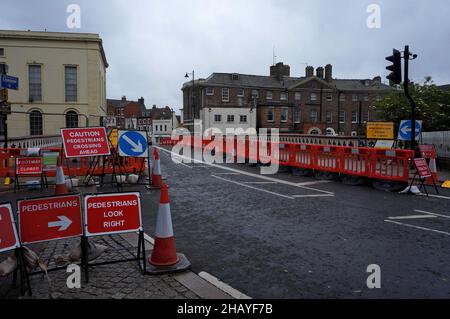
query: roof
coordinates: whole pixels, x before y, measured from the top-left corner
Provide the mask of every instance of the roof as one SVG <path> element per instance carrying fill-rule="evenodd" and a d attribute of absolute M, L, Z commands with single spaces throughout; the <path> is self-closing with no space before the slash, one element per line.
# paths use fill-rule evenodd
<path fill-rule="evenodd" d="M 101 56 L 105 66 L 107 69 L 109 66 L 103 46 L 103 42 L 99 35 L 94 33 L 86 33 L 64 32 L 58 32 L 36 31 L 4 30 L 0 30 L 0 39 L 18 39 L 35 40 L 58 41 L 63 41 L 86 42 L 95 42 L 99 44 Z"/>
<path fill-rule="evenodd" d="M 196 81 L 195 85 L 222 86 L 255 88 L 280 89 L 286 89 L 294 87 L 298 84 L 310 79 L 315 79 L 319 81 L 322 81 L 339 90 L 346 91 L 378 91 L 382 90 L 387 91 L 392 89 L 391 87 L 377 81 L 368 79 L 334 79 L 330 82 L 326 82 L 324 80 L 314 76 L 310 78 L 302 77 L 283 77 L 280 81 L 276 77 L 244 74 L 239 74 L 239 79 L 235 80 L 232 79 L 232 75 L 237 73 L 214 73 L 206 79 L 201 79 Z M 192 81 L 184 83 L 183 88 L 192 86 Z"/>

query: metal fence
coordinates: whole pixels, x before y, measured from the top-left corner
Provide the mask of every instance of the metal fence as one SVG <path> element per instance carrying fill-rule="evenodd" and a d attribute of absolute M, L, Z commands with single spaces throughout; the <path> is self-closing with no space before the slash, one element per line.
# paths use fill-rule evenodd
<path fill-rule="evenodd" d="M 437 157 L 450 159 L 450 131 L 444 131 L 440 132 L 431 132 L 423 133 L 422 136 L 422 140 L 423 144 L 433 144 L 436 148 L 438 155 L 439 156 Z"/>

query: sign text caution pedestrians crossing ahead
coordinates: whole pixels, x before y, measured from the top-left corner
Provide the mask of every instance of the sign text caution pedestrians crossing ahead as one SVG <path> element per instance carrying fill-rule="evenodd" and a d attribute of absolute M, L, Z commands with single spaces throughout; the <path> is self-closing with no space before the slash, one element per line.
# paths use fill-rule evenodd
<path fill-rule="evenodd" d="M 432 174 L 430 169 L 426 161 L 426 159 L 422 158 L 418 158 L 413 160 L 418 173 L 421 178 L 427 178 L 432 176 Z"/>
<path fill-rule="evenodd" d="M 16 158 L 16 174 L 19 175 L 38 175 L 42 174 L 43 170 L 43 161 L 42 157 L 30 157 L 24 158 L 26 157 L 22 158 Z"/>
<path fill-rule="evenodd" d="M 103 127 L 91 127 L 87 128 L 79 128 L 61 129 L 61 133 L 63 141 L 66 158 L 97 156 L 110 155 L 110 151 L 106 129 Z"/>
<path fill-rule="evenodd" d="M 27 200 L 18 200 L 19 231 L 22 242 L 27 244 L 81 236 L 83 234 L 82 225 L 81 202 L 79 195 L 69 195 L 65 196 L 51 197 Z"/>
<path fill-rule="evenodd" d="M 6 251 L 14 249 L 19 247 L 20 245 L 13 217 L 11 204 L 1 204 L 0 207 L 0 253 Z"/>
<path fill-rule="evenodd" d="M 148 157 L 148 147 L 147 132 L 137 131 L 119 131 L 119 155 L 125 157 Z"/>
<path fill-rule="evenodd" d="M 141 208 L 140 201 L 140 193 L 122 193 L 110 194 L 88 195 L 84 197 L 85 207 L 85 233 L 87 237 L 101 235 L 134 232 L 142 230 Z"/>
<path fill-rule="evenodd" d="M 402 120 L 399 129 L 398 140 L 409 141 L 411 141 L 411 138 L 412 124 L 411 120 Z M 420 140 L 419 139 L 422 129 L 422 121 L 416 121 L 416 125 L 415 134 L 416 140 Z"/>
<path fill-rule="evenodd" d="M 3 89 L 7 89 L 18 90 L 19 88 L 19 78 L 11 76 L 5 75 L 1 75 L 0 78 L 0 88 Z"/>

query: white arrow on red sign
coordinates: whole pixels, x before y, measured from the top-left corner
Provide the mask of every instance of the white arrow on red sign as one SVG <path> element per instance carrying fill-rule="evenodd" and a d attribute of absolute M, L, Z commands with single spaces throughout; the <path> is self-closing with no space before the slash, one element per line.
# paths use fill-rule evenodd
<path fill-rule="evenodd" d="M 65 216 L 58 216 L 59 221 L 53 222 L 49 222 L 48 225 L 49 228 L 60 227 L 58 231 L 64 231 L 68 229 L 72 223 L 72 221 L 68 218 Z"/>

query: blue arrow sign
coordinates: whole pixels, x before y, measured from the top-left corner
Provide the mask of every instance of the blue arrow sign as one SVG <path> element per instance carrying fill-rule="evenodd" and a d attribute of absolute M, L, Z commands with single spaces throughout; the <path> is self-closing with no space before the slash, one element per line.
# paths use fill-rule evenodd
<path fill-rule="evenodd" d="M 405 120 L 400 123 L 399 131 L 398 140 L 410 141 L 411 140 L 411 136 L 412 126 L 411 120 Z M 416 121 L 416 124 L 415 137 L 418 141 L 422 130 L 422 121 Z"/>
<path fill-rule="evenodd" d="M 11 76 L 5 75 L 1 75 L 0 83 L 0 87 L 1 89 L 5 89 L 18 90 L 19 86 L 19 78 Z"/>
<path fill-rule="evenodd" d="M 119 154 L 120 156 L 129 157 L 148 157 L 148 151 L 147 153 L 148 147 L 147 134 L 146 132 L 132 131 L 119 131 L 119 142 L 118 140 Z"/>

